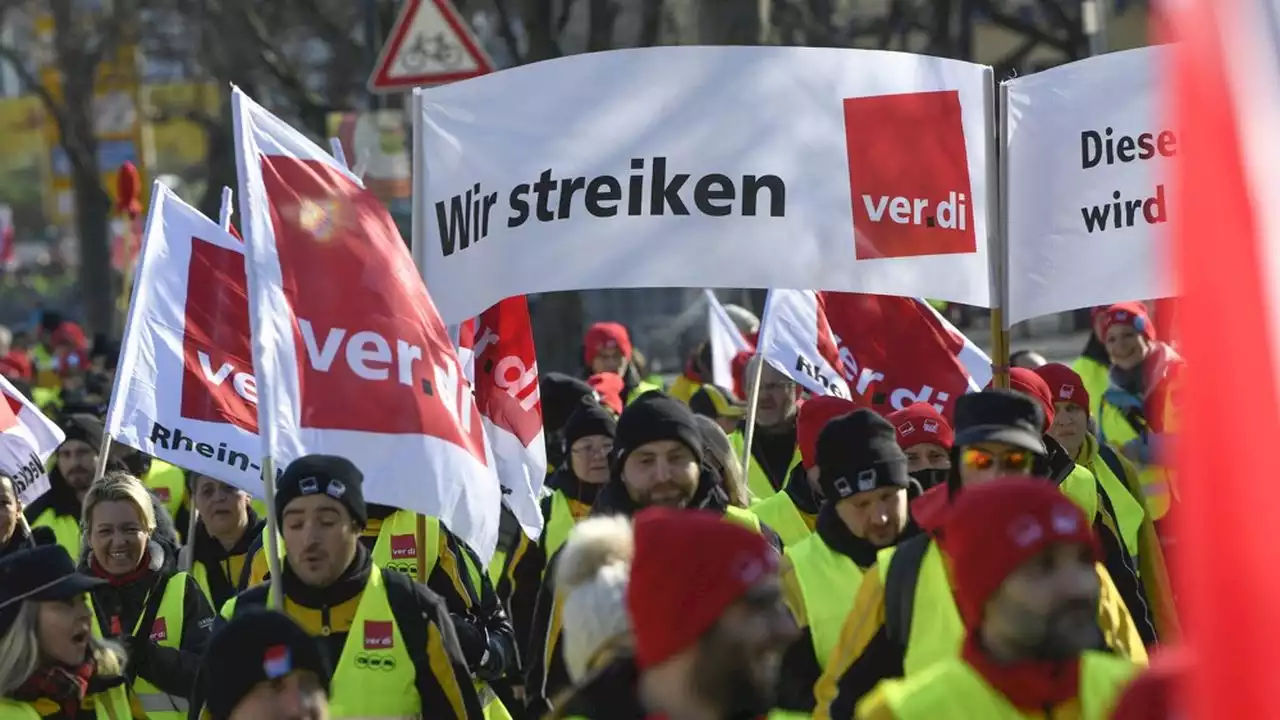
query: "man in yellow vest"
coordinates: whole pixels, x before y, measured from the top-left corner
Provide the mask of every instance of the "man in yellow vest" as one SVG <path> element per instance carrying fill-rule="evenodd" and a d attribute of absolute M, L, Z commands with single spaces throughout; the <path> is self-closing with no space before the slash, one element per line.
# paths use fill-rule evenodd
<path fill-rule="evenodd" d="M 530 637 L 536 604 L 549 559 L 565 544 L 573 527 L 588 515 L 600 490 L 610 478 L 609 459 L 613 451 L 617 424 L 610 412 L 591 399 L 584 399 L 565 424 L 562 433 L 567 459 L 544 483 L 544 496 L 540 503 L 544 522 L 542 535 L 535 541 L 521 533 L 497 587 L 498 596 L 506 603 L 517 638 L 523 642 Z"/>
<path fill-rule="evenodd" d="M 934 406 L 926 403 L 914 403 L 885 416 L 887 420 L 894 426 L 898 444 L 907 455 L 909 473 L 920 485 L 922 492 L 945 483 L 951 467 L 951 453 L 954 443 L 954 432 L 950 424 Z"/>
<path fill-rule="evenodd" d="M 944 523 L 941 543 L 948 562 L 955 603 L 965 630 L 961 652 L 903 680 L 887 680 L 857 706 L 858 720 L 948 720 L 1054 717 L 1107 720 L 1123 687 L 1133 678 L 1138 666 L 1127 659 L 1095 650 L 1103 643 L 1094 616 L 1101 592 L 1096 566 L 1103 554 L 1084 512 L 1049 484 L 1023 476 L 998 479 L 962 492 Z"/>
<path fill-rule="evenodd" d="M 717 513 L 651 507 L 635 516 L 634 553 L 626 595 L 635 651 L 620 657 L 588 677 L 557 713 L 557 717 L 591 720 L 654 717 L 679 718 L 756 718 L 773 708 L 780 658 L 797 633 L 782 598 L 776 552 L 762 535 L 721 520 Z"/>
<path fill-rule="evenodd" d="M 252 547 L 260 543 L 266 526 L 266 519 L 258 516 L 251 506 L 249 494 L 210 476 L 188 471 L 187 478 L 195 507 L 199 514 L 196 529 L 183 551 L 190 554 L 190 569 L 192 576 L 215 608 L 219 608 L 229 599 L 249 587 L 254 576 Z M 265 555 L 260 555 L 261 561 L 265 565 Z"/>
<path fill-rule="evenodd" d="M 825 502 L 820 512 L 816 532 L 803 542 L 786 548 L 781 575 L 787 603 L 803 633 L 788 649 L 783 662 L 777 707 L 789 711 L 811 713 L 814 707 L 814 685 L 820 677 L 854 601 L 863 572 L 875 564 L 877 551 L 921 532 L 909 517 L 908 499 L 919 494 L 919 486 L 908 473 L 907 457 L 898 445 L 893 425 L 870 409 L 860 409 L 828 421 L 817 442 L 817 468 Z"/>
<path fill-rule="evenodd" d="M 815 720 L 852 718 L 856 702 L 884 679 L 915 676 L 936 662 L 955 656 L 963 645 L 963 630 L 937 539 L 956 499 L 969 489 L 1008 475 L 1035 476 L 1080 504 L 1049 472 L 1043 435 L 1044 413 L 1040 404 L 1021 393 L 1008 390 L 989 390 L 958 397 L 954 412 L 955 446 L 952 451 L 953 467 L 947 483 L 937 486 L 912 502 L 911 515 L 925 532 L 896 546 L 878 551 L 876 566 L 865 573 L 835 649 L 815 689 Z M 1146 662 L 1146 650 L 1136 626 L 1104 565 L 1095 566 L 1102 589 L 1097 606 L 1097 622 L 1107 647 L 1138 662 Z"/>
<path fill-rule="evenodd" d="M 810 536 L 816 524 L 823 493 L 819 480 L 819 468 L 817 464 L 817 446 L 820 433 L 830 420 L 857 410 L 857 405 L 848 400 L 834 396 L 818 396 L 808 400 L 798 408 L 796 422 L 796 432 L 798 451 L 801 457 L 801 464 L 792 469 L 790 477 L 781 491 L 771 497 L 756 502 L 750 507 L 753 513 L 778 533 L 785 547 L 792 547 Z"/>
<path fill-rule="evenodd" d="M 781 548 L 775 534 L 747 510 L 733 507 L 712 473 L 703 467 L 703 441 L 697 420 L 686 405 L 661 392 L 649 392 L 627 407 L 618 422 L 611 460 L 611 477 L 598 494 L 591 514 L 632 515 L 647 507 L 696 508 L 714 511 L 727 520 L 760 531 Z M 541 717 L 550 710 L 550 700 L 570 685 L 559 645 L 560 627 L 574 620 L 561 617 L 561 600 L 553 581 L 557 557 L 551 557 L 536 604 L 532 630 L 525 651 L 526 716 Z"/>
<path fill-rule="evenodd" d="M 437 594 L 397 573 L 378 568 L 358 539 L 368 516 L 362 490 L 363 474 L 348 460 L 337 456 L 309 455 L 293 460 L 277 480 L 275 500 L 286 552 L 282 570 L 283 611 L 324 645 L 328 657 L 336 658 L 330 692 L 330 707 L 333 717 L 422 717 L 479 718 L 482 712 L 459 640 L 445 603 Z M 244 610 L 266 606 L 270 587 L 263 585 L 242 592 L 222 607 L 222 617 L 231 619 Z"/>
<path fill-rule="evenodd" d="M 748 385 L 754 379 L 759 363 L 765 362 L 761 375 L 750 461 L 745 471 L 749 491 L 758 500 L 765 500 L 780 491 L 788 480 L 793 469 L 801 464 L 801 458 L 797 446 L 796 420 L 798 407 L 796 382 L 772 366 L 757 354 L 748 361 L 745 373 Z M 745 430 L 740 428 L 729 436 L 736 455 L 741 458 L 745 444 Z"/>
<path fill-rule="evenodd" d="M 330 717 L 328 695 L 333 671 L 318 642 L 286 615 L 275 611 L 255 609 L 243 612 L 219 630 L 212 638 L 201 668 L 198 692 L 209 720 L 326 720 Z"/>
<path fill-rule="evenodd" d="M 55 452 L 53 466 L 49 471 L 50 489 L 26 507 L 24 513 L 31 527 L 49 527 L 53 532 L 58 542 L 74 559 L 81 556 L 80 527 L 82 501 L 94 478 L 105 431 L 102 421 L 89 414 L 73 414 L 63 419 L 60 425 L 66 438 Z"/>
<path fill-rule="evenodd" d="M 1076 463 L 1089 469 L 1098 480 L 1100 495 L 1110 510 L 1103 518 L 1105 523 L 1114 519 L 1115 526 L 1107 528 L 1125 548 L 1136 565 L 1144 598 L 1152 614 L 1159 636 L 1166 642 L 1178 636 L 1180 631 L 1164 554 L 1152 517 L 1144 508 L 1144 497 L 1137 469 L 1115 448 L 1099 441 L 1090 430 L 1090 395 L 1082 379 L 1075 371 L 1063 364 L 1051 363 L 1036 370 L 1054 395 L 1054 419 L 1048 434 L 1059 442 Z"/>

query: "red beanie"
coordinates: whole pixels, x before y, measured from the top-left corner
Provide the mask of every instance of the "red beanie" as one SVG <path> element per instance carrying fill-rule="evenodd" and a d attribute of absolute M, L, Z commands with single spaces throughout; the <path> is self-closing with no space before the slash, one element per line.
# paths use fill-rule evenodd
<path fill-rule="evenodd" d="M 954 432 L 951 426 L 936 408 L 927 403 L 917 402 L 887 415 L 888 421 L 894 425 L 898 444 L 904 451 L 919 444 L 934 443 L 950 451 L 954 444 Z"/>
<path fill-rule="evenodd" d="M 702 510 L 678 510 L 654 507 L 636 514 L 634 526 L 634 550 L 626 601 L 631 618 L 637 667 L 642 670 L 660 664 L 695 644 L 747 590 L 778 571 L 778 555 L 761 534 L 724 519 L 722 515 Z"/>
<path fill-rule="evenodd" d="M 1096 559 L 1101 557 L 1097 541 L 1083 512 L 1053 484 L 1040 479 L 1007 477 L 967 488 L 954 499 L 943 526 L 941 544 L 950 562 L 952 586 L 958 610 L 967 630 L 981 625 L 984 607 L 1006 578 L 1021 565 L 1052 545 L 1062 543 L 1078 543 L 1090 547 Z"/>
<path fill-rule="evenodd" d="M 622 324 L 613 322 L 594 323 L 586 332 L 584 343 L 584 359 L 586 364 L 590 366 L 599 352 L 608 347 L 617 347 L 624 358 L 630 359 L 632 352 L 632 347 L 628 331 Z"/>
<path fill-rule="evenodd" d="M 1080 376 L 1068 366 L 1060 363 L 1050 363 L 1033 370 L 1047 384 L 1054 402 L 1069 402 L 1081 407 L 1088 415 L 1090 408 L 1090 396 Z"/>
<path fill-rule="evenodd" d="M 1041 431 L 1046 433 L 1053 423 L 1055 413 L 1053 395 L 1045 381 L 1032 369 L 1014 367 L 1010 371 L 1010 389 L 1024 394 L 1041 404 L 1045 417 L 1045 424 Z M 993 381 L 984 388 L 990 390 L 994 387 Z"/>
<path fill-rule="evenodd" d="M 622 413 L 624 406 L 622 396 L 625 386 L 623 379 L 615 373 L 609 372 L 602 372 L 590 376 L 587 382 L 596 392 L 600 399 L 601 404 L 609 408 L 618 416 Z"/>
<path fill-rule="evenodd" d="M 1156 340 L 1156 330 L 1148 315 L 1145 304 L 1134 302 L 1112 304 L 1096 318 L 1095 324 L 1099 338 L 1105 341 L 1107 333 L 1111 327 L 1118 324 L 1129 325 L 1137 332 L 1152 341 Z"/>
<path fill-rule="evenodd" d="M 828 422 L 834 418 L 854 412 L 859 406 L 851 401 L 835 396 L 815 396 L 800 404 L 797 414 L 796 427 L 797 444 L 802 460 L 802 465 L 806 470 L 812 468 L 816 464 L 817 454 L 816 448 L 819 435 Z"/>

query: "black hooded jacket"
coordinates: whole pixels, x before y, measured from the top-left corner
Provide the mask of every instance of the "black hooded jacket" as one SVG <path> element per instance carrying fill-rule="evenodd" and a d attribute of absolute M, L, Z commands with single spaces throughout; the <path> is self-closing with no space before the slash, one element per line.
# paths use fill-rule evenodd
<path fill-rule="evenodd" d="M 209 534 L 203 521 L 198 522 L 191 545 L 193 562 L 203 565 L 213 607 L 218 609 L 229 599 L 245 589 L 243 585 L 249 575 L 243 568 L 232 576 L 228 559 L 243 555 L 245 567 L 252 562 L 251 548 L 260 540 L 267 521 L 260 519 L 250 507 L 248 511 L 248 521 L 243 533 L 231 549 L 225 549 L 221 542 Z"/>
<path fill-rule="evenodd" d="M 556 621 L 554 575 L 559 552 L 549 560 L 535 607 L 534 617 L 524 653 L 526 712 L 527 717 L 541 717 L 551 711 L 550 700 L 570 686 L 571 682 L 564 664 L 558 640 L 560 628 Z M 632 516 L 641 509 L 631 498 L 618 472 L 614 472 L 609 480 L 600 491 L 591 512 L 592 516 L 609 515 Z M 719 486 L 714 475 L 704 468 L 693 497 L 686 507 L 723 513 L 730 504 L 727 496 Z M 782 551 L 782 542 L 773 530 L 761 524 L 762 533 L 778 551 Z"/>
<path fill-rule="evenodd" d="M 146 550 L 150 573 L 125 585 L 102 585 L 91 592 L 94 610 L 104 637 L 117 639 L 126 647 L 128 658 L 127 674 L 131 677 L 140 677 L 150 682 L 166 694 L 189 699 L 214 620 L 214 613 L 201 589 L 190 575 L 176 577 L 179 545 L 172 519 L 159 501 L 153 497 L 153 508 L 157 525 Z M 148 599 L 158 602 L 170 582 L 186 582 L 180 648 L 162 647 L 151 639 L 153 628 L 137 627 L 146 609 Z M 83 548 L 79 568 L 84 574 L 92 574 L 88 533 L 82 539 Z"/>

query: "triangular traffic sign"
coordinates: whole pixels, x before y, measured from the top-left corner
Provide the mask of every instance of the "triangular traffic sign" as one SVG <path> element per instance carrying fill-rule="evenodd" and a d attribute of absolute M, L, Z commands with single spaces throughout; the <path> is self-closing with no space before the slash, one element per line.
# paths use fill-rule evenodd
<path fill-rule="evenodd" d="M 418 86 L 441 84 L 475 77 L 494 71 L 494 65 L 449 0 L 407 0 L 404 5 L 381 52 L 368 84 L 371 92 L 403 91 Z"/>

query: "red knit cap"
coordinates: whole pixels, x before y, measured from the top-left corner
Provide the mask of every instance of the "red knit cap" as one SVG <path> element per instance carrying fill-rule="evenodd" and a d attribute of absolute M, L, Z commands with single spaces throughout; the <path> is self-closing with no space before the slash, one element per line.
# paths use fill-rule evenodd
<path fill-rule="evenodd" d="M 1088 415 L 1090 407 L 1090 396 L 1080 376 L 1068 366 L 1060 363 L 1050 363 L 1033 370 L 1047 384 L 1054 402 L 1067 402 L 1080 406 Z"/>
<path fill-rule="evenodd" d="M 1156 340 L 1156 330 L 1148 315 L 1146 308 L 1142 303 L 1131 302 L 1113 304 L 1097 317 L 1095 322 L 1099 338 L 1105 341 L 1107 333 L 1112 326 L 1122 324 L 1132 327 L 1139 333 L 1151 341 Z"/>
<path fill-rule="evenodd" d="M 592 375 L 587 382 L 596 392 L 600 399 L 601 404 L 611 409 L 615 415 L 620 415 L 624 407 L 622 396 L 625 386 L 623 379 L 615 373 L 609 372 L 605 372 Z"/>
<path fill-rule="evenodd" d="M 834 396 L 815 396 L 802 403 L 797 413 L 796 428 L 797 445 L 802 459 L 802 466 L 807 470 L 816 465 L 818 436 L 830 420 L 857 410 L 859 406 L 851 401 Z"/>
<path fill-rule="evenodd" d="M 955 499 L 944 523 L 941 544 L 950 562 L 952 585 L 957 607 L 967 629 L 974 629 L 981 624 L 984 607 L 1006 578 L 1021 565 L 1052 545 L 1062 543 L 1078 543 L 1090 547 L 1096 559 L 1101 556 L 1094 534 L 1082 511 L 1053 484 L 1041 479 L 1006 477 L 964 489 Z"/>
<path fill-rule="evenodd" d="M 898 444 L 904 450 L 921 444 L 930 443 L 936 444 L 948 450 L 954 446 L 954 430 L 941 414 L 931 404 L 916 402 L 892 413 L 887 416 L 888 421 L 894 425 Z"/>
<path fill-rule="evenodd" d="M 1037 401 L 1041 404 L 1045 417 L 1045 424 L 1041 431 L 1046 433 L 1053 423 L 1055 413 L 1053 396 L 1048 385 L 1035 371 L 1025 368 L 1011 368 L 1010 373 L 1010 389 L 1024 394 Z M 992 389 L 994 385 L 991 381 L 985 389 Z"/>
<path fill-rule="evenodd" d="M 622 324 L 613 322 L 600 322 L 592 325 L 586 332 L 584 343 L 584 359 L 586 364 L 590 366 L 600 351 L 608 347 L 617 347 L 624 358 L 630 359 L 632 352 L 632 347 L 628 331 Z"/>
<path fill-rule="evenodd" d="M 778 571 L 778 555 L 762 535 L 708 511 L 678 510 L 654 507 L 636 514 L 634 526 L 634 553 L 627 592 L 627 606 L 631 618 L 637 666 L 642 670 L 660 664 L 695 644 L 747 590 Z"/>

